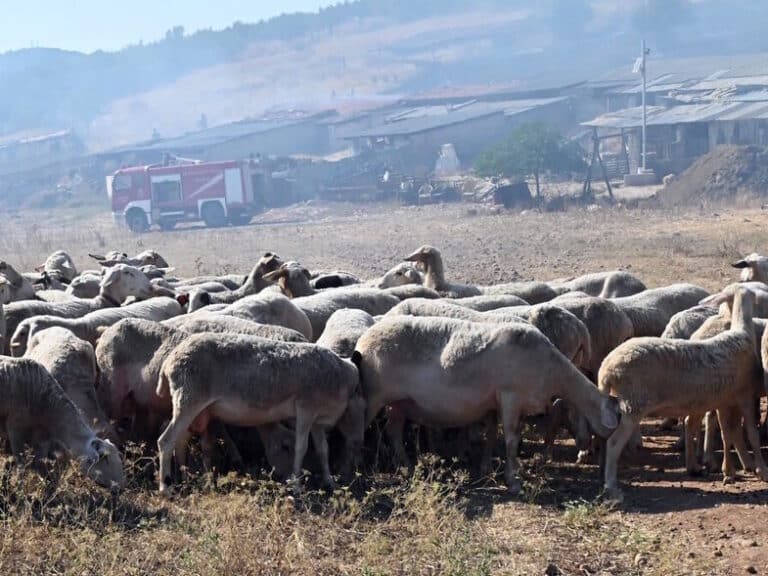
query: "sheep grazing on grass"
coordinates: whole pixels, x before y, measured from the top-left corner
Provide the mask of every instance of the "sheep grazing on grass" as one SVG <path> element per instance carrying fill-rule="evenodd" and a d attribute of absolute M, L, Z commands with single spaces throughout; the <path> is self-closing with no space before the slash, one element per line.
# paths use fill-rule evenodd
<path fill-rule="evenodd" d="M 171 398 L 173 409 L 172 421 L 158 439 L 160 491 L 167 494 L 169 488 L 171 458 L 175 450 L 177 458 L 183 460 L 187 433 L 204 431 L 211 420 L 241 426 L 254 426 L 286 420 L 295 420 L 296 438 L 293 474 L 295 479 L 299 478 L 310 435 L 321 462 L 323 480 L 328 487 L 335 485 L 330 470 L 326 429 L 337 425 L 348 442 L 348 454 L 356 455 L 362 446 L 363 434 L 364 404 L 360 391 L 358 372 L 353 364 L 340 358 L 329 350 L 316 345 L 279 342 L 249 336 L 200 334 L 192 336 L 174 350 L 163 363 L 157 390 L 158 397 Z"/>
<path fill-rule="evenodd" d="M 20 356 L 25 353 L 29 340 L 39 331 L 56 326 L 66 328 L 78 337 L 95 345 L 104 327 L 108 327 L 126 318 L 140 318 L 159 321 L 180 315 L 183 311 L 181 306 L 175 299 L 162 297 L 134 303 L 126 306 L 97 310 L 79 318 L 63 318 L 55 316 L 36 316 L 23 320 L 16 329 L 11 339 L 11 350 L 15 356 Z"/>
<path fill-rule="evenodd" d="M 607 440 L 605 459 L 605 490 L 610 499 L 621 500 L 621 493 L 617 484 L 617 464 L 623 448 L 636 431 L 642 419 L 651 414 L 663 417 L 688 417 L 693 421 L 700 421 L 707 411 L 717 410 L 724 444 L 723 474 L 726 480 L 733 480 L 735 472 L 729 447 L 734 446 L 745 469 L 754 469 L 763 480 L 768 480 L 768 474 L 761 453 L 754 413 L 755 383 L 755 336 L 752 318 L 755 297 L 749 290 L 737 290 L 734 296 L 731 329 L 707 340 L 691 341 L 656 338 L 635 338 L 618 347 L 605 360 L 599 372 L 599 387 L 602 392 L 615 394 L 623 405 L 621 421 L 618 428 Z M 699 472 L 694 450 L 686 450 L 686 467 L 689 472 Z M 741 418 L 755 456 L 750 458 L 745 446 L 741 428 Z M 687 446 L 692 444 L 692 438 L 688 438 Z"/>
<path fill-rule="evenodd" d="M 23 457 L 26 448 L 32 449 L 36 460 L 46 459 L 59 453 L 74 457 L 79 461 L 83 473 L 101 486 L 114 490 L 122 489 L 125 482 L 121 458 L 115 446 L 108 440 L 101 439 L 87 424 L 81 412 L 51 375 L 39 363 L 27 358 L 2 358 L 0 362 L 0 396 L 3 400 L 0 404 L 0 431 L 7 440 L 11 452 L 16 458 Z"/>
<path fill-rule="evenodd" d="M 351 358 L 358 340 L 375 322 L 372 316 L 362 310 L 348 309 L 344 309 L 334 312 L 330 317 L 322 334 L 315 344 L 328 348 L 342 358 Z"/>
<path fill-rule="evenodd" d="M 486 418 L 490 413 L 498 411 L 503 424 L 506 448 L 506 478 L 510 491 L 517 492 L 521 486 L 517 456 L 521 417 L 545 412 L 553 397 L 562 398 L 572 403 L 588 420 L 594 432 L 605 438 L 618 426 L 618 403 L 603 394 L 535 328 L 524 324 L 484 324 L 441 318 L 387 317 L 367 331 L 359 341 L 352 359 L 358 366 L 367 406 L 366 420 L 369 424 L 383 407 L 388 406 L 409 419 L 426 424 L 448 427 L 465 426 Z"/>
<path fill-rule="evenodd" d="M 87 423 L 103 438 L 116 442 L 117 438 L 115 431 L 98 402 L 95 387 L 97 376 L 96 360 L 92 345 L 78 338 L 68 330 L 58 327 L 54 327 L 39 332 L 31 338 L 25 356 L 40 363 L 54 378 L 61 386 L 69 397 L 81 411 Z"/>
<path fill-rule="evenodd" d="M 441 254 L 437 249 L 431 246 L 425 245 L 417 250 L 404 260 L 419 263 L 424 269 L 424 285 L 435 290 L 445 297 L 454 298 L 463 298 L 484 295 L 500 295 L 505 294 L 518 296 L 530 304 L 536 304 L 549 301 L 558 295 L 548 284 L 537 282 L 526 282 L 502 284 L 489 286 L 478 286 L 450 283 L 446 279 Z"/>
<path fill-rule="evenodd" d="M 709 296 L 709 292 L 700 287 L 689 284 L 675 284 L 669 286 L 653 289 L 631 296 L 613 299 L 612 302 L 622 310 L 629 317 L 633 324 L 635 337 L 652 336 L 657 337 L 661 335 L 672 317 L 677 313 L 695 306 Z"/>

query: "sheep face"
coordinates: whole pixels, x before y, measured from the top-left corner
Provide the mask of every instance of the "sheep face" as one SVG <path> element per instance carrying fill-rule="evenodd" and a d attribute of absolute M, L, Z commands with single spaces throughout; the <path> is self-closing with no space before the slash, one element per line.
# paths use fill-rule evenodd
<path fill-rule="evenodd" d="M 742 270 L 740 277 L 741 282 L 768 282 L 768 257 L 763 256 L 753 253 L 741 260 L 732 264 L 732 267 Z"/>
<path fill-rule="evenodd" d="M 38 332 L 43 328 L 38 328 L 36 318 L 25 319 L 18 325 L 11 338 L 10 348 L 12 357 L 22 357 L 26 352 L 31 336 Z"/>
<path fill-rule="evenodd" d="M 277 282 L 281 290 L 287 297 L 292 298 L 311 295 L 315 293 L 315 291 L 310 284 L 311 276 L 310 272 L 296 263 L 287 263 L 282 265 L 279 269 L 265 275 L 264 279 L 270 282 Z"/>
<path fill-rule="evenodd" d="M 139 266 L 147 266 L 151 265 L 160 268 L 168 268 L 169 265 L 165 259 L 158 253 L 154 250 L 146 250 L 136 255 L 133 259 Z"/>
<path fill-rule="evenodd" d="M 12 292 L 10 282 L 4 277 L 0 275 L 0 303 L 5 304 L 11 302 L 12 298 Z"/>
<path fill-rule="evenodd" d="M 92 438 L 86 447 L 86 454 L 81 463 L 83 473 L 99 485 L 117 492 L 125 486 L 125 476 L 120 453 L 112 442 L 98 438 Z"/>
<path fill-rule="evenodd" d="M 401 263 L 396 266 L 385 273 L 382 277 L 378 287 L 383 289 L 410 284 L 422 284 L 422 279 L 421 275 L 412 265 L 405 263 Z"/>
<path fill-rule="evenodd" d="M 124 302 L 129 296 L 133 296 L 139 299 L 147 299 L 155 295 L 155 291 L 148 277 L 137 268 L 122 264 L 118 264 L 110 268 L 100 283 L 100 293 L 119 303 Z"/>
<path fill-rule="evenodd" d="M 277 423 L 264 425 L 260 429 L 261 438 L 264 445 L 265 455 L 269 464 L 273 469 L 273 473 L 275 477 L 281 479 L 289 477 L 292 471 L 295 451 L 295 432 L 279 422 Z"/>
<path fill-rule="evenodd" d="M 609 438 L 617 427 L 618 427 L 622 411 L 619 401 L 613 397 L 606 396 L 602 401 L 599 413 L 596 418 L 591 418 L 589 422 L 590 426 L 595 434 L 599 437 L 605 439 Z"/>
<path fill-rule="evenodd" d="M 435 258 L 440 256 L 439 251 L 435 248 L 428 245 L 424 245 L 418 249 L 413 253 L 404 259 L 405 261 L 421 263 L 423 264 Z"/>

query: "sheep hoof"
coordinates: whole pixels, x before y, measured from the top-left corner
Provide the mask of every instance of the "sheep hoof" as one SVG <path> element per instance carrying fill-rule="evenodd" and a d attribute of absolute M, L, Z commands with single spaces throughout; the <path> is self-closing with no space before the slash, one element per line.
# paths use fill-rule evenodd
<path fill-rule="evenodd" d="M 577 455 L 576 464 L 579 465 L 584 465 L 589 463 L 590 458 L 591 454 L 589 450 L 580 450 Z"/>
<path fill-rule="evenodd" d="M 736 480 L 734 475 L 724 475 L 723 480 L 723 485 L 725 485 L 734 484 Z"/>
<path fill-rule="evenodd" d="M 507 490 L 510 495 L 517 495 L 521 493 L 522 489 L 522 481 L 518 478 L 514 478 L 507 481 Z"/>
<path fill-rule="evenodd" d="M 620 505 L 624 500 L 624 496 L 622 491 L 618 488 L 605 488 L 603 495 L 603 500 L 606 504 L 615 505 Z"/>
<path fill-rule="evenodd" d="M 163 498 L 170 499 L 173 495 L 173 489 L 166 483 L 161 483 L 159 487 L 159 492 L 160 496 L 165 497 Z"/>
<path fill-rule="evenodd" d="M 759 468 L 755 470 L 756 475 L 764 482 L 768 482 L 768 471 L 762 468 Z"/>

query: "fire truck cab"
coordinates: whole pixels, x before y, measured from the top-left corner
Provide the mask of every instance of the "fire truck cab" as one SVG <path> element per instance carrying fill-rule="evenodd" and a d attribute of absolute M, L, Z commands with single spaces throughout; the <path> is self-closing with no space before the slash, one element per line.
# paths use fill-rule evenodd
<path fill-rule="evenodd" d="M 142 232 L 157 224 L 161 229 L 172 229 L 178 222 L 203 220 L 208 227 L 217 227 L 231 224 L 246 224 L 260 208 L 255 201 L 249 164 L 232 161 L 220 162 L 189 162 L 122 168 L 107 178 L 107 190 L 111 200 L 113 217 L 116 223 L 123 223 L 136 232 Z"/>

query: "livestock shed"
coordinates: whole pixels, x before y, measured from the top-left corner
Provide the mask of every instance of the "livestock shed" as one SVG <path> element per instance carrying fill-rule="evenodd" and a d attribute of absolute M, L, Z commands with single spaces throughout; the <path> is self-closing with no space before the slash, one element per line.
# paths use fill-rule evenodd
<path fill-rule="evenodd" d="M 573 121 L 573 110 L 570 99 L 565 97 L 539 99 L 500 101 L 483 101 L 471 100 L 460 103 L 436 104 L 401 108 L 390 111 L 377 126 L 345 135 L 358 154 L 376 153 L 399 171 L 423 178 L 433 171 L 442 146 L 452 143 L 464 168 L 470 166 L 482 151 L 505 138 L 515 127 L 525 123 L 540 121 L 567 129 Z"/>
<path fill-rule="evenodd" d="M 768 101 L 739 101 L 727 100 L 690 104 L 684 104 L 671 107 L 651 106 L 647 112 L 647 145 L 648 163 L 658 174 L 677 173 L 685 169 L 699 157 L 724 144 L 768 146 Z M 603 145 L 615 154 L 617 147 L 629 157 L 629 170 L 634 171 L 641 162 L 641 147 L 642 107 L 635 107 L 605 114 L 583 124 L 596 130 L 603 138 Z M 606 138 L 615 135 L 614 139 Z"/>
<path fill-rule="evenodd" d="M 0 175 L 6 175 L 38 169 L 71 160 L 84 154 L 85 148 L 81 140 L 72 132 L 68 130 L 63 130 L 57 132 L 41 134 L 22 134 L 0 137 Z"/>

